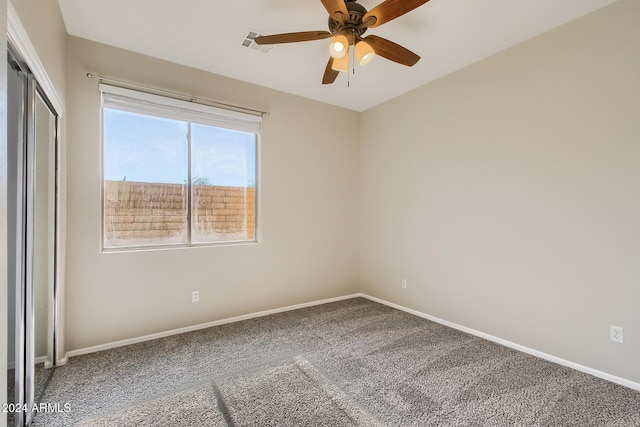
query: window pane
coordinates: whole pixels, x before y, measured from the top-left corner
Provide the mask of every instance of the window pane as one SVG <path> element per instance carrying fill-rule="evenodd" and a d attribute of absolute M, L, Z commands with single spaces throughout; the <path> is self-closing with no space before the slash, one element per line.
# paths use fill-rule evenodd
<path fill-rule="evenodd" d="M 104 248 L 117 247 L 180 244 L 187 243 L 187 141 L 188 123 L 113 109 L 104 108 Z"/>
<path fill-rule="evenodd" d="M 203 125 L 192 124 L 192 228 L 191 235 L 193 243 L 203 243 L 227 241 L 240 241 L 255 240 L 256 222 L 256 195 L 255 191 L 256 177 L 256 134 L 230 130 Z"/>

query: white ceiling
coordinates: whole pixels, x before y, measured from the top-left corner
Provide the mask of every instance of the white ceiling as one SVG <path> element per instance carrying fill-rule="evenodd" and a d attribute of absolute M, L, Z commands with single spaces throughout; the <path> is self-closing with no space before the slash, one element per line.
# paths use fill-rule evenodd
<path fill-rule="evenodd" d="M 406 47 L 423 57 L 414 67 L 406 67 L 378 57 L 366 67 L 357 67 L 348 87 L 346 74 L 341 72 L 334 85 L 322 85 L 321 81 L 328 58 L 328 40 L 277 45 L 266 54 L 241 45 L 250 28 L 268 34 L 327 29 L 327 13 L 319 0 L 189 0 L 180 2 L 166 0 L 58 0 L 69 34 L 107 44 L 252 83 L 358 111 L 362 111 L 606 5 L 616 0 L 433 0 L 413 11 L 381 26 L 368 30 L 367 34 L 376 34 Z M 382 0 L 359 0 L 360 4 L 370 10 Z"/>

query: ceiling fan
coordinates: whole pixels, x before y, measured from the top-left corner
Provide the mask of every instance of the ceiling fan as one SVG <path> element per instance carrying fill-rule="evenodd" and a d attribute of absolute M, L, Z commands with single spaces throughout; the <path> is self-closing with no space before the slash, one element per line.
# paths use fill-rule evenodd
<path fill-rule="evenodd" d="M 349 71 L 349 50 L 353 47 L 356 59 L 360 65 L 366 65 L 377 55 L 406 66 L 412 66 L 419 61 L 420 57 L 409 50 L 393 42 L 375 35 L 361 36 L 370 28 L 374 28 L 394 19 L 424 4 L 430 0 L 385 0 L 369 12 L 354 0 L 320 0 L 329 14 L 328 25 L 330 31 L 310 31 L 261 36 L 255 37 L 255 42 L 260 45 L 265 45 L 320 40 L 333 37 L 329 48 L 330 56 L 322 81 L 323 84 L 330 84 L 334 82 L 340 71 Z"/>

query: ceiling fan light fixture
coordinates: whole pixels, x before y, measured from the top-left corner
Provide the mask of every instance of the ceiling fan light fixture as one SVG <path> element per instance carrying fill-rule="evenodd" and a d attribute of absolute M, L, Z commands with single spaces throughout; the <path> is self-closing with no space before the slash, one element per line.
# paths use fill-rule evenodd
<path fill-rule="evenodd" d="M 374 28 L 393 20 L 416 9 L 430 0 L 376 0 L 382 2 L 369 11 L 355 0 L 321 0 L 322 4 L 328 13 L 328 31 L 303 31 L 254 37 L 254 42 L 258 45 L 269 45 L 312 41 L 329 39 L 330 43 L 322 45 L 329 49 L 330 57 L 325 68 L 321 84 L 333 84 L 340 72 L 350 72 L 349 66 L 355 74 L 355 66 L 356 61 L 363 66 L 369 63 L 378 55 L 386 59 L 409 67 L 414 65 L 421 59 L 418 55 L 404 47 L 384 38 L 374 35 L 362 36 L 370 28 Z M 353 46 L 352 59 L 349 58 L 349 51 Z"/>
<path fill-rule="evenodd" d="M 339 59 L 345 56 L 348 50 L 349 43 L 347 37 L 343 35 L 339 35 L 334 37 L 331 42 L 329 48 L 330 55 L 335 59 Z"/>
<path fill-rule="evenodd" d="M 360 41 L 356 44 L 355 49 L 356 59 L 361 66 L 367 65 L 369 63 L 375 58 L 375 52 L 371 46 L 367 43 L 363 41 Z"/>
<path fill-rule="evenodd" d="M 348 72 L 349 68 L 349 58 L 346 54 L 342 57 L 337 59 L 334 59 L 332 65 L 332 69 L 336 70 L 337 71 Z"/>

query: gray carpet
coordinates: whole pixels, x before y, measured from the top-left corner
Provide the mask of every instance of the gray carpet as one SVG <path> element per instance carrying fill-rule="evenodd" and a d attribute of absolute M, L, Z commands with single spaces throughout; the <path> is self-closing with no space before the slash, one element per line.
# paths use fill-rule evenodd
<path fill-rule="evenodd" d="M 280 363 L 275 366 L 233 376 L 217 382 L 217 389 L 228 420 L 232 425 L 247 426 L 255 425 L 264 426 L 316 426 L 320 424 L 331 426 L 376 426 L 381 425 L 361 408 L 349 399 L 342 390 L 333 384 L 308 361 L 299 356 L 290 361 Z"/>
<path fill-rule="evenodd" d="M 630 389 L 563 367 L 362 298 L 348 300 L 240 322 L 73 358 L 65 366 L 56 369 L 42 402 L 70 403 L 70 412 L 37 414 L 34 425 L 51 427 L 68 426 L 339 426 L 640 426 L 640 393 Z"/>
<path fill-rule="evenodd" d="M 227 426 L 224 416 L 215 403 L 215 398 L 210 387 L 202 386 L 149 400 L 113 413 L 107 408 L 100 414 L 82 420 L 77 424 L 82 427 L 133 427 L 172 426 L 195 427 L 208 426 L 223 427 Z"/>

